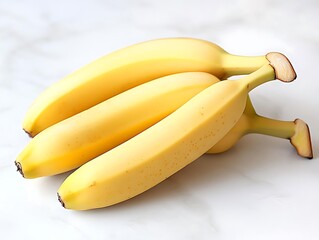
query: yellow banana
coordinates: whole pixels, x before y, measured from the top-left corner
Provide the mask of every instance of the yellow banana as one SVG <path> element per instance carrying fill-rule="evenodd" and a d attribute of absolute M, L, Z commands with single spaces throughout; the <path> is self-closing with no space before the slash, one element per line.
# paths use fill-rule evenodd
<path fill-rule="evenodd" d="M 16 163 L 19 170 L 25 178 L 33 178 L 57 174 L 71 170 L 80 166 L 86 162 L 99 155 L 122 143 L 151 126 L 171 113 L 195 95 L 209 86 L 219 81 L 216 77 L 210 74 L 201 72 L 187 72 L 167 76 L 154 80 L 131 89 L 113 97 L 89 109 L 62 121 L 46 129 L 32 139 L 27 146 L 20 154 L 17 158 Z"/>
<path fill-rule="evenodd" d="M 207 72 L 212 74 L 221 79 L 237 74 L 247 74 L 253 72 L 267 62 L 266 56 L 248 57 L 231 55 L 218 46 L 210 42 L 198 39 L 184 38 L 170 38 L 149 41 L 134 45 L 112 53 L 101 58 L 90 64 L 83 67 L 54 84 L 41 94 L 33 103 L 27 112 L 23 122 L 23 128 L 32 137 L 52 125 L 89 108 L 99 103 L 124 91 L 151 80 L 171 74 L 185 72 Z"/>
<path fill-rule="evenodd" d="M 217 82 L 217 78 L 207 73 L 197 72 L 175 74 L 160 78 L 136 87 L 101 103 L 87 110 L 58 123 L 45 130 L 33 138 L 27 146 L 17 158 L 16 163 L 21 174 L 26 178 L 33 178 L 57 174 L 71 170 L 80 166 L 92 159 L 122 143 L 141 132 L 162 119 L 174 111 L 192 97 L 205 88 Z M 249 129 L 254 122 L 260 118 L 257 118 L 249 98 L 248 99 L 244 113 L 238 122 L 230 132 L 208 152 L 213 153 L 225 151 L 233 145 L 242 135 L 246 134 Z M 276 135 L 286 131 L 289 136 L 293 134 L 295 124 L 283 123 L 272 132 Z M 273 123 L 268 124 L 261 121 L 255 126 L 262 127 L 261 132 L 265 128 L 271 129 L 278 125 L 280 121 L 273 120 Z"/>
<path fill-rule="evenodd" d="M 205 89 L 164 119 L 124 143 L 101 155 L 80 167 L 65 180 L 58 191 L 59 200 L 65 208 L 79 210 L 99 208 L 115 204 L 133 197 L 143 192 L 164 180 L 202 155 L 223 138 L 239 119 L 244 110 L 248 93 L 257 86 L 276 77 L 284 81 L 292 81 L 295 77 L 294 71 L 286 58 L 279 54 L 273 54 L 268 58 L 272 60 L 272 65 L 266 64 L 255 72 L 239 80 L 234 81 L 230 80 L 221 81 Z"/>
<path fill-rule="evenodd" d="M 239 120 L 231 130 L 216 144 L 209 150 L 206 152 L 212 154 L 224 152 L 231 148 L 234 145 L 246 134 L 255 133 L 272 136 L 280 138 L 289 139 L 291 143 L 295 148 L 298 154 L 303 157 L 310 159 L 313 159 L 313 154 L 310 133 L 308 125 L 304 121 L 300 119 L 296 119 L 293 121 L 281 121 L 264 117 L 257 114 L 254 109 L 250 99 L 248 97 L 245 110 L 243 114 Z"/>

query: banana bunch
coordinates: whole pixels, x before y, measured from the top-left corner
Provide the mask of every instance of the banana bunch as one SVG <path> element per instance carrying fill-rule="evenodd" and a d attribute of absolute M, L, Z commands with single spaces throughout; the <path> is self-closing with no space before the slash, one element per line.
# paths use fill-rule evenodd
<path fill-rule="evenodd" d="M 58 190 L 58 199 L 65 208 L 79 210 L 93 209 L 109 206 L 131 198 L 147 190 L 161 182 L 204 154 L 220 153 L 228 150 L 243 136 L 249 133 L 257 133 L 290 140 L 300 156 L 312 159 L 312 149 L 309 129 L 306 123 L 300 119 L 285 121 L 267 118 L 257 114 L 249 97 L 249 92 L 261 84 L 276 79 L 286 82 L 292 82 L 296 77 L 293 67 L 285 56 L 275 52 L 269 53 L 265 56 L 239 56 L 230 54 L 215 44 L 203 40 L 187 38 L 171 38 L 154 40 L 127 47 L 107 55 L 69 75 L 46 90 L 36 99 L 27 112 L 22 127 L 32 138 L 16 159 L 15 163 L 19 172 L 26 178 L 34 178 L 53 175 L 77 169 L 67 177 Z M 245 75 L 236 80 L 226 80 L 233 75 Z"/>

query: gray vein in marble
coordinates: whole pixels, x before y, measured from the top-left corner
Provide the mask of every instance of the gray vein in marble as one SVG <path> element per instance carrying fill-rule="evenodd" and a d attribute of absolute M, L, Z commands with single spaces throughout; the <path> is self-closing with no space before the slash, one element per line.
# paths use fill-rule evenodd
<path fill-rule="evenodd" d="M 300 79 L 290 87 L 275 87 L 268 85 L 254 92 L 256 98 L 257 112 L 284 119 L 300 117 L 309 123 L 312 131 L 315 153 L 318 157 L 318 117 L 313 110 L 319 108 L 316 99 L 317 83 L 315 70 L 319 47 L 318 16 L 319 2 L 315 0 L 293 1 L 274 1 L 235 0 L 230 2 L 205 0 L 200 2 L 193 0 L 159 1 L 137 0 L 105 1 L 101 0 L 83 1 L 65 1 L 13 0 L 0 2 L 0 102 L 0 119 L 4 138 L 0 138 L 1 158 L 0 166 L 2 189 L 8 197 L 1 198 L 0 219 L 1 237 L 17 239 L 28 238 L 39 239 L 50 231 L 50 237 L 89 239 L 182 239 L 216 239 L 221 240 L 236 239 L 282 239 L 297 240 L 301 239 L 316 240 L 318 235 L 318 213 L 316 188 L 318 184 L 318 158 L 305 162 L 297 156 L 287 142 L 261 137 L 245 138 L 232 150 L 220 155 L 206 156 L 152 189 L 130 200 L 108 208 L 84 212 L 69 211 L 62 209 L 56 199 L 56 190 L 69 173 L 51 178 L 36 180 L 25 180 L 15 172 L 14 159 L 22 147 L 29 141 L 21 130 L 21 121 L 28 104 L 47 86 L 90 60 L 106 53 L 137 42 L 159 37 L 181 36 L 202 38 L 218 43 L 233 53 L 251 54 L 272 50 L 285 51 L 294 58 Z M 58 228 L 64 231 L 55 232 Z"/>
<path fill-rule="evenodd" d="M 84 229 L 82 229 L 75 224 L 74 224 L 68 219 L 62 218 L 55 215 L 48 214 L 53 223 L 58 223 L 65 227 L 65 226 L 69 226 L 81 237 L 76 239 L 81 239 L 86 240 L 91 239 L 90 234 L 87 234 Z"/>
<path fill-rule="evenodd" d="M 194 214 L 195 211 L 197 219 L 203 220 L 207 224 L 211 231 L 211 232 L 218 233 L 220 230 L 216 221 L 215 220 L 211 211 L 208 211 L 209 208 L 207 203 L 193 195 L 191 192 L 187 191 L 186 190 L 183 186 L 178 180 L 179 179 L 173 179 L 175 180 L 169 182 L 171 188 L 172 188 L 177 192 L 179 201 L 181 198 L 181 202 L 185 207 L 185 209 L 191 209 Z"/>

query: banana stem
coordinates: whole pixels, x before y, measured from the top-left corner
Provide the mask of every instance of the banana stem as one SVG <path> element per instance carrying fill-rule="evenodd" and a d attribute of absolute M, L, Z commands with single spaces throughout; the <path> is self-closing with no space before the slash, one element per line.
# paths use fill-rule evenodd
<path fill-rule="evenodd" d="M 277 79 L 283 82 L 291 82 L 296 78 L 296 74 L 293 67 L 287 57 L 280 53 L 273 52 L 267 54 L 266 57 L 268 63 L 263 65 L 261 68 L 243 78 L 242 80 L 247 86 L 248 91 L 250 91 L 256 87 L 268 81 L 272 80 Z"/>
<path fill-rule="evenodd" d="M 221 78 L 224 79 L 234 75 L 244 75 L 249 74 L 257 70 L 264 65 L 268 63 L 267 57 L 263 56 L 243 56 L 228 54 L 228 53 L 224 55 L 222 64 L 225 74 L 226 75 Z"/>
<path fill-rule="evenodd" d="M 257 115 L 251 118 L 249 122 L 250 122 L 249 127 L 246 131 L 246 133 L 254 133 L 267 135 L 275 137 L 289 139 L 291 143 L 295 148 L 299 155 L 305 158 L 312 159 L 313 157 L 313 153 L 310 132 L 308 125 L 303 121 L 301 119 L 297 119 L 293 121 L 284 121 L 276 120 L 264 117 Z"/>
<path fill-rule="evenodd" d="M 294 121 L 282 121 L 256 115 L 250 122 L 250 129 L 247 131 L 250 133 L 254 133 L 267 135 L 280 138 L 289 139 L 294 135 L 295 129 L 295 125 Z"/>
<path fill-rule="evenodd" d="M 276 77 L 276 79 L 278 79 L 284 82 L 290 82 L 294 80 L 297 76 L 295 71 L 293 67 L 288 58 L 284 55 L 280 53 L 276 52 L 271 52 L 267 54 L 266 57 L 269 62 L 269 63 L 274 69 Z"/>
<path fill-rule="evenodd" d="M 266 64 L 256 71 L 246 76 L 239 81 L 242 81 L 247 87 L 248 91 L 250 91 L 257 87 L 258 86 L 264 83 L 275 79 L 275 72 L 272 66 L 268 64 Z"/>

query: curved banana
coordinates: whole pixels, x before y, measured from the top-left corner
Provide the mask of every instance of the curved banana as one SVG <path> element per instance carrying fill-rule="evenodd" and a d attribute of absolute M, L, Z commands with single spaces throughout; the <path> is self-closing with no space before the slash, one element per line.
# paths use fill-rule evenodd
<path fill-rule="evenodd" d="M 131 198 L 145 191 L 161 182 L 198 158 L 226 135 L 239 119 L 244 110 L 248 92 L 261 84 L 277 77 L 285 81 L 292 81 L 295 77 L 294 71 L 286 58 L 278 53 L 269 57 L 275 61 L 271 65 L 267 64 L 248 76 L 236 81 L 228 80 L 219 82 L 207 88 L 198 94 L 170 115 L 131 139 L 83 165 L 69 176 L 58 189 L 58 197 L 64 208 L 79 210 L 98 208 L 109 206 Z"/>
<path fill-rule="evenodd" d="M 170 75 L 138 86 L 101 103 L 87 110 L 54 125 L 35 136 L 17 158 L 16 164 L 21 174 L 26 178 L 33 178 L 57 174 L 74 169 L 131 138 L 167 116 L 200 91 L 219 80 L 213 76 L 206 73 L 191 72 Z M 233 145 L 245 134 L 254 130 L 263 134 L 272 134 L 279 137 L 287 138 L 292 136 L 296 125 L 290 122 L 282 122 L 275 120 L 271 122 L 263 121 L 263 117 L 257 116 L 248 97 L 244 113 L 236 124 L 226 136 L 210 149 L 207 153 L 216 153 L 225 151 Z M 301 152 L 306 150 L 299 144 L 294 144 Z M 300 132 L 306 134 L 305 130 Z"/>
<path fill-rule="evenodd" d="M 250 98 L 248 98 L 246 103 L 246 107 L 244 112 L 240 119 L 230 131 L 216 144 L 209 150 L 206 152 L 212 154 L 224 152 L 226 151 L 236 144 L 244 135 L 252 133 L 267 135 L 280 138 L 289 139 L 291 143 L 295 148 L 299 155 L 305 158 L 312 159 L 313 155 L 310 133 L 308 125 L 304 121 L 300 119 L 296 119 L 293 121 L 282 121 L 268 118 L 258 115 L 255 111 L 251 102 Z"/>
<path fill-rule="evenodd" d="M 83 67 L 54 84 L 41 94 L 33 103 L 27 112 L 23 122 L 23 129 L 32 137 L 52 125 L 89 108 L 124 91 L 151 80 L 171 74 L 185 72 L 207 72 L 212 74 L 221 79 L 237 74 L 247 74 L 253 72 L 267 62 L 266 56 L 247 57 L 232 55 L 226 52 L 218 46 L 210 42 L 202 40 L 189 38 L 168 38 L 145 42 L 128 47 L 112 53 L 101 58 L 94 62 Z"/>
<path fill-rule="evenodd" d="M 210 74 L 201 72 L 188 72 L 184 73 L 175 74 L 160 78 L 138 86 L 113 97 L 89 109 L 62 121 L 46 129 L 32 139 L 27 146 L 20 154 L 17 158 L 16 163 L 19 170 L 25 178 L 33 178 L 57 174 L 71 170 L 80 166 L 90 160 L 122 143 L 146 129 L 162 119 L 171 113 L 198 93 L 213 84 L 220 80 Z"/>

